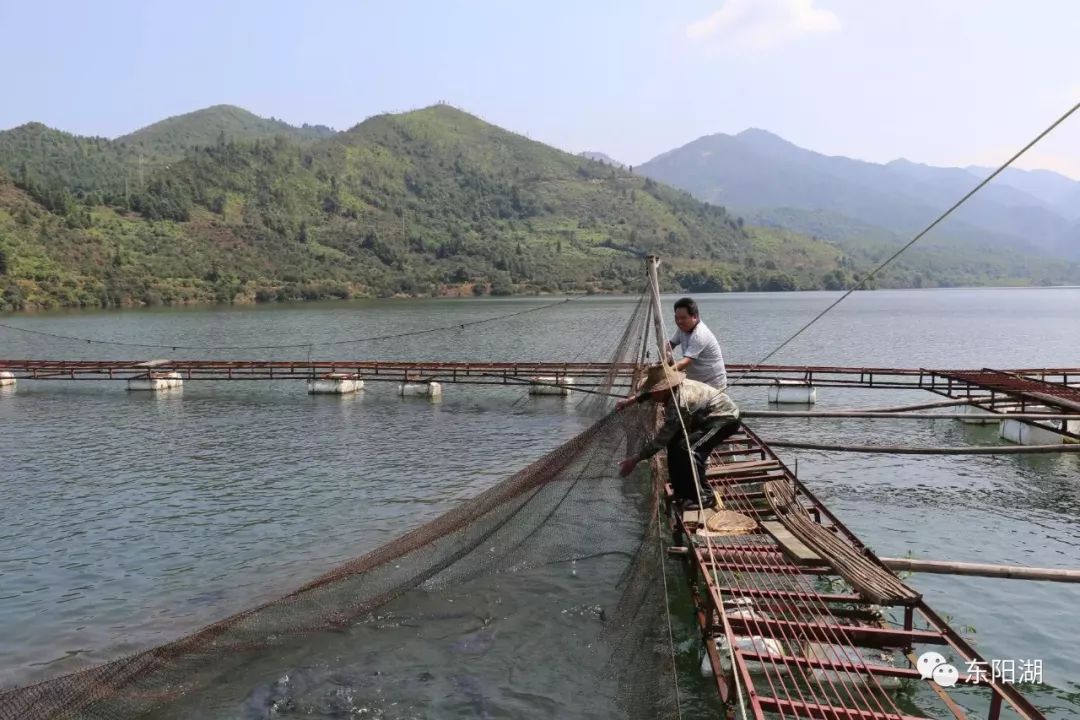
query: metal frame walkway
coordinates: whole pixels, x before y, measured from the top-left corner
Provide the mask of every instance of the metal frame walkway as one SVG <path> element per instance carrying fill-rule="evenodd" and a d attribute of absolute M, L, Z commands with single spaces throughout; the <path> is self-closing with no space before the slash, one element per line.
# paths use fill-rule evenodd
<path fill-rule="evenodd" d="M 740 694 L 757 720 L 771 716 L 841 720 L 914 720 L 913 709 L 903 710 L 885 686 L 894 678 L 928 682 L 943 708 L 959 719 L 969 716 L 944 686 L 923 678 L 915 664 L 919 652 L 933 649 L 956 658 L 959 685 L 984 687 L 989 694 L 988 720 L 997 720 L 1005 703 L 1027 720 L 1045 717 L 1011 685 L 983 677 L 969 678 L 969 667 L 989 670 L 990 665 L 911 589 L 901 583 L 795 475 L 757 435 L 747 430 L 723 443 L 713 452 L 707 479 L 726 509 L 753 518 L 757 527 L 751 534 L 729 535 L 701 532 L 706 513 L 670 511 L 677 550 L 685 548 L 697 618 L 713 669 L 729 665 L 728 671 L 714 673 L 721 698 L 734 704 Z M 904 592 L 884 601 L 862 571 L 841 570 L 841 560 L 815 552 L 813 534 L 799 538 L 788 530 L 799 525 L 779 514 L 772 496 L 778 488 L 788 489 L 794 502 L 788 509 L 846 548 L 848 553 L 891 577 Z M 893 663 L 882 660 L 882 651 L 892 655 Z"/>
<path fill-rule="evenodd" d="M 179 372 L 185 380 L 272 380 L 305 379 L 317 375 L 335 373 L 355 373 L 367 380 L 437 379 L 442 382 L 511 383 L 513 379 L 534 376 L 556 376 L 598 380 L 610 376 L 629 379 L 637 365 L 631 363 L 579 362 L 477 362 L 342 360 L 284 360 L 132 359 L 124 360 L 0 359 L 0 371 L 10 372 L 18 379 L 43 380 L 107 380 L 141 378 L 149 372 Z M 1002 389 L 997 392 L 1018 392 L 1015 382 L 1026 380 L 1042 387 L 1068 387 L 1076 403 L 1070 411 L 1080 410 L 1080 367 L 1060 368 L 1024 368 L 998 371 L 965 369 L 949 370 L 874 367 L 728 364 L 727 368 L 734 385 L 747 386 L 768 385 L 780 380 L 805 382 L 820 387 L 842 387 L 920 389 L 942 394 L 980 385 L 978 376 L 989 382 L 987 373 L 1005 374 L 1015 379 L 1009 391 Z"/>

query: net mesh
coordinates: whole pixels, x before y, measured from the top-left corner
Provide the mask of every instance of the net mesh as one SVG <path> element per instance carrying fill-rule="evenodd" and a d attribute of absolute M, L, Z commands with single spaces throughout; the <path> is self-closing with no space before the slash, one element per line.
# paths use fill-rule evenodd
<path fill-rule="evenodd" d="M 672 650 L 668 640 L 657 488 L 642 472 L 620 481 L 614 469 L 627 444 L 636 445 L 655 425 L 655 410 L 642 405 L 614 414 L 606 394 L 587 396 L 579 408 L 599 418 L 588 429 L 470 501 L 364 555 L 339 566 L 286 595 L 223 620 L 174 641 L 82 671 L 0 693 L 0 720 L 216 717 L 428 717 L 442 713 L 483 717 L 665 717 L 673 715 Z M 610 360 L 642 363 L 649 305 L 641 298 Z M 566 698 L 559 707 L 544 706 L 554 694 Z M 487 689 L 494 683 L 502 687 L 497 704 Z M 617 378 L 612 374 L 601 391 L 610 390 Z"/>

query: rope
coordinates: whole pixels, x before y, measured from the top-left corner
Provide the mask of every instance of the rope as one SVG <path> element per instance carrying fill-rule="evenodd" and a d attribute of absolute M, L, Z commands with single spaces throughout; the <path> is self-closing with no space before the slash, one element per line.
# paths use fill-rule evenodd
<path fill-rule="evenodd" d="M 665 600 L 665 615 L 668 627 L 673 679 L 675 691 L 675 698 L 677 715 L 681 720 L 682 714 L 679 681 L 677 666 L 673 627 L 671 619 L 669 591 L 664 560 L 665 554 L 663 541 L 664 535 L 659 512 L 659 497 L 660 489 L 658 485 L 655 489 L 658 503 L 656 515 L 658 547 L 660 559 L 660 573 L 663 579 L 663 585 Z"/>
<path fill-rule="evenodd" d="M 65 335 L 36 330 L 0 323 L 0 328 L 57 339 L 110 346 L 181 350 L 273 350 L 337 346 L 409 337 L 456 329 L 460 329 L 505 319 L 543 310 L 572 302 L 575 298 L 568 298 L 561 301 L 514 312 L 488 317 L 483 319 L 400 333 L 323 342 L 308 342 L 272 345 L 238 345 L 232 346 L 137 343 L 120 341 L 100 340 L 84 337 Z"/>
<path fill-rule="evenodd" d="M 862 287 L 888 265 L 944 220 L 986 185 L 1080 108 L 1080 102 L 1078 102 L 979 183 L 891 256 L 881 263 L 841 296 L 774 349 L 749 368 L 737 379 L 741 379 L 754 369 L 764 363 L 789 344 L 833 309 L 854 292 Z"/>
<path fill-rule="evenodd" d="M 669 388 L 669 392 L 672 398 L 687 447 L 690 454 L 689 460 L 699 507 L 703 508 L 703 502 L 701 495 L 701 488 L 693 451 L 691 446 L 685 421 L 679 408 L 674 388 Z M 728 642 L 729 658 L 731 663 L 736 692 L 742 717 L 746 720 L 747 715 L 739 677 L 739 669 L 734 652 L 734 643 Z M 841 682 L 842 693 L 830 676 L 826 674 L 825 678 L 832 691 L 840 698 L 844 692 L 859 707 L 859 699 L 853 689 Z M 864 694 L 859 690 L 863 706 L 871 706 L 875 704 L 882 713 L 886 715 L 894 714 L 898 716 L 901 715 L 893 702 L 893 712 L 889 712 L 878 698 Z M 812 690 L 813 684 L 800 664 L 796 664 L 795 669 L 801 676 L 808 689 L 812 704 L 820 704 L 817 694 Z M 715 556 L 715 547 L 712 538 L 708 533 L 704 537 L 707 550 L 711 557 Z M 717 588 L 721 587 L 718 569 L 714 564 L 711 568 L 714 583 Z M 774 696 L 780 697 L 767 671 L 765 677 Z M 667 333 L 662 315 L 658 323 L 661 332 L 666 339 Z M 671 369 L 666 363 L 662 363 L 666 378 L 670 378 Z M 796 684 L 795 689 L 801 700 L 805 703 L 806 699 L 801 689 Z M 849 649 L 845 648 L 843 661 L 851 662 L 852 658 L 848 657 Z M 790 643 L 794 641 L 784 631 L 784 641 Z M 777 681 L 781 687 L 786 687 L 778 672 Z M 758 635 L 763 635 L 757 622 L 752 621 L 759 631 Z M 844 645 L 843 640 L 838 636 L 833 639 Z M 722 613 L 726 611 L 721 607 L 716 609 Z"/>
<path fill-rule="evenodd" d="M 690 442 L 688 430 L 674 388 L 669 384 L 668 390 L 678 419 L 689 456 L 688 460 L 691 470 L 699 511 L 699 519 L 704 517 L 704 503 L 701 493 L 699 476 L 696 465 L 693 446 Z M 738 705 L 743 720 L 747 719 L 747 713 L 739 676 L 739 667 L 734 654 L 734 643 L 728 641 L 729 660 L 731 664 Z M 663 337 L 658 339 L 658 344 L 667 338 L 667 332 L 662 313 L 657 320 Z M 661 359 L 661 365 L 664 369 L 665 377 L 669 381 L 673 370 Z M 706 545 L 711 557 L 714 548 L 711 536 L 705 535 Z M 716 586 L 720 588 L 720 582 L 717 570 L 713 567 L 714 582 Z M 718 612 L 723 613 L 725 609 L 717 608 Z M 714 672 L 720 672 L 720 668 L 713 668 Z M 713 642 L 710 638 L 706 642 Z"/>

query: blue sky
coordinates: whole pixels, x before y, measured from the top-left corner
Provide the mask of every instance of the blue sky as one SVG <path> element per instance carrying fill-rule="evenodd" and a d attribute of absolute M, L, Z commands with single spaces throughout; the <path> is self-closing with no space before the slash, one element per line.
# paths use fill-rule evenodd
<path fill-rule="evenodd" d="M 59 4 L 0 0 L 0 62 L 6 70 L 0 93 L 0 129 L 35 120 L 75 133 L 117 136 L 162 118 L 218 103 L 237 104 L 261 115 L 346 128 L 373 114 L 421 107 L 443 100 L 510 129 L 568 150 L 599 150 L 636 164 L 706 134 L 762 127 L 815 150 L 881 162 L 900 157 L 932 164 L 996 164 L 1080 98 L 1080 55 L 1075 34 L 1080 25 L 1080 2 L 1061 1 L 695 0 L 676 2 L 520 0 L 400 2 L 110 2 Z M 1080 179 L 1080 117 L 1075 117 L 1021 166 L 1053 168 Z"/>

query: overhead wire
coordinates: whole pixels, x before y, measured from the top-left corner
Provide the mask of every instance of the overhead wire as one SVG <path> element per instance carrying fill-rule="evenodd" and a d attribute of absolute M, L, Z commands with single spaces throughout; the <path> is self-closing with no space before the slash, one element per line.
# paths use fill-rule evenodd
<path fill-rule="evenodd" d="M 1029 142 L 947 209 L 902 247 L 864 276 L 852 287 L 789 337 L 742 373 L 734 382 L 738 381 L 771 358 L 816 323 L 853 293 L 862 288 L 882 270 L 947 218 L 956 210 L 1035 145 L 1077 111 L 1080 107 L 1080 102 L 1077 102 Z"/>
<path fill-rule="evenodd" d="M 180 350 L 262 350 L 295 349 L 338 346 L 410 337 L 457 329 L 461 329 L 540 311 L 572 302 L 576 298 L 567 298 L 560 301 L 518 311 L 470 321 L 453 323 L 441 326 L 412 331 L 321 342 L 307 342 L 267 345 L 188 345 L 181 343 L 141 343 L 113 340 L 105 340 L 61 334 L 21 327 L 0 322 L 0 328 L 41 336 L 68 341 L 109 346 Z"/>
<path fill-rule="evenodd" d="M 692 446 L 680 403 L 680 396 L 676 394 L 675 389 L 670 383 L 671 376 L 673 371 L 663 359 L 661 352 L 660 364 L 668 381 L 668 390 L 675 413 L 678 418 L 682 434 L 687 450 L 698 506 L 703 514 L 705 508 L 704 501 L 701 495 L 699 479 Z M 739 709 L 743 719 L 748 718 L 733 648 L 729 642 L 729 655 L 733 670 L 734 682 Z M 658 313 L 657 321 L 662 337 L 657 338 L 657 345 L 659 349 L 668 337 L 662 313 Z M 711 537 L 705 536 L 707 549 L 712 555 L 713 545 Z M 775 693 L 771 680 L 766 675 L 766 679 Z M 653 288 L 653 292 L 658 298 L 658 288 Z M 713 580 L 718 583 L 718 577 Z M 714 667 L 714 672 L 720 670 Z M 652 312 L 657 312 L 654 307 Z M 714 567 L 713 572 L 717 573 Z"/>

